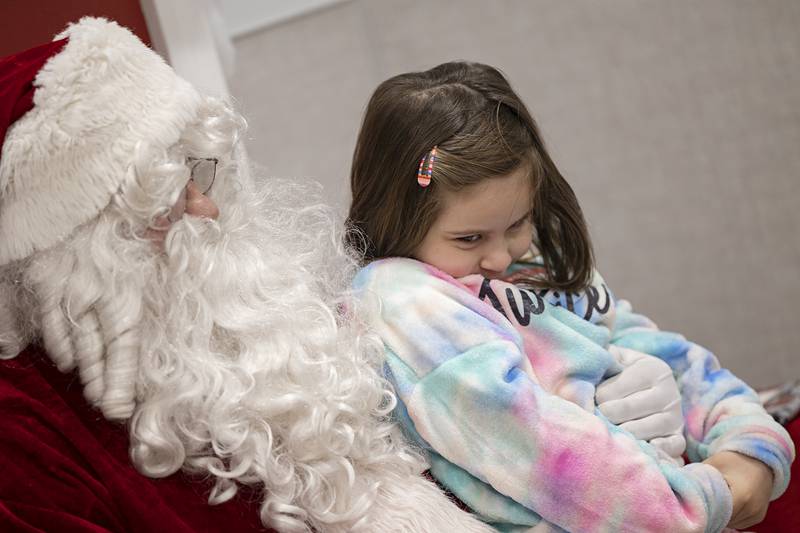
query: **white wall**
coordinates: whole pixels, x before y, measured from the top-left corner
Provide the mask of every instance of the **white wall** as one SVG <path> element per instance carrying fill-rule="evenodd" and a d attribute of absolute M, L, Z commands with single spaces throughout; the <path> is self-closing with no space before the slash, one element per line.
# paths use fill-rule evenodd
<path fill-rule="evenodd" d="M 218 6 L 230 36 L 234 38 L 256 31 L 262 30 L 273 25 L 290 20 L 296 17 L 309 14 L 316 10 L 344 1 L 345 0 L 215 0 Z"/>

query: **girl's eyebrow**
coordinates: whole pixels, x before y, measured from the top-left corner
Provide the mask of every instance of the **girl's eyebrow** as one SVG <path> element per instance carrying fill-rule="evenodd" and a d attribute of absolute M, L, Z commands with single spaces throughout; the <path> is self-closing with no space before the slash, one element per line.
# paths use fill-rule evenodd
<path fill-rule="evenodd" d="M 474 234 L 485 233 L 485 230 L 473 229 L 469 229 L 471 230 L 450 231 L 446 231 L 444 232 L 448 235 L 457 236 L 461 236 Z"/>
<path fill-rule="evenodd" d="M 443 229 L 443 233 L 450 235 L 466 235 L 480 233 L 484 233 L 490 230 L 485 228 L 481 228 L 477 226 L 468 227 L 464 227 L 460 228 L 454 224 L 450 229 Z"/>
<path fill-rule="evenodd" d="M 444 231 L 445 234 L 452 236 L 460 236 L 483 233 L 488 231 L 484 229 L 476 229 L 467 229 L 455 231 L 449 230 Z M 529 211 L 513 222 L 508 226 L 509 228 L 523 221 L 531 216 L 531 211 Z"/>

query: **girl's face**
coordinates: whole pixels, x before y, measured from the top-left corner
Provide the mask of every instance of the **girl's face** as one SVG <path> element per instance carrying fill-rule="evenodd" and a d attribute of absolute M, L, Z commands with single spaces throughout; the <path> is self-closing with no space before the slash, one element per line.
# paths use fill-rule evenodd
<path fill-rule="evenodd" d="M 527 252 L 531 245 L 533 233 L 531 205 L 533 195 L 528 165 L 522 165 L 508 175 L 491 178 L 457 192 L 443 192 L 442 197 L 443 207 L 440 214 L 413 255 L 416 259 L 431 265 L 457 278 L 472 274 L 480 274 L 488 278 L 499 278 L 511 264 Z"/>

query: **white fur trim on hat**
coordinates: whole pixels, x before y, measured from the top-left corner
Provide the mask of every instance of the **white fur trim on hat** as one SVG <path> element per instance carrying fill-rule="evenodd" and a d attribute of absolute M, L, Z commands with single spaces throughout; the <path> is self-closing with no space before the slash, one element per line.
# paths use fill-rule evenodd
<path fill-rule="evenodd" d="M 182 131 L 195 116 L 201 97 L 190 84 L 176 75 L 160 56 L 146 46 L 128 30 L 111 21 L 97 18 L 85 18 L 70 26 L 55 39 L 70 37 L 67 45 L 40 70 L 35 81 L 34 106 L 9 129 L 0 156 L 0 266 L 47 248 L 66 238 L 80 225 L 94 218 L 107 204 L 126 178 L 137 144 L 142 141 L 166 148 L 177 142 Z"/>

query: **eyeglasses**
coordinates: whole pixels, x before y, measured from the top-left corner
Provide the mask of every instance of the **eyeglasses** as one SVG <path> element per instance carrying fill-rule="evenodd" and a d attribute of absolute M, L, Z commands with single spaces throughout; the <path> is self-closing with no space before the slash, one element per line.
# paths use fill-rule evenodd
<path fill-rule="evenodd" d="M 190 169 L 190 178 L 194 183 L 197 188 L 204 195 L 208 193 L 212 187 L 215 179 L 218 161 L 216 158 L 201 158 L 187 157 L 187 161 Z"/>
<path fill-rule="evenodd" d="M 198 190 L 204 195 L 208 193 L 212 187 L 215 179 L 218 159 L 214 158 L 201 158 L 187 157 L 186 160 L 190 170 L 190 179 Z M 167 215 L 167 219 L 169 223 L 173 223 L 182 217 L 186 209 L 187 193 L 186 187 L 181 192 L 177 202 L 173 205 Z"/>

